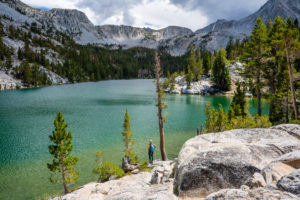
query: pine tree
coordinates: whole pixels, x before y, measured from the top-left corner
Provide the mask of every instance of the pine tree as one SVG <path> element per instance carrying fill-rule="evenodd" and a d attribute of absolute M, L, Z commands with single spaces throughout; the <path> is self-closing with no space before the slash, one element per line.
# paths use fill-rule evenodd
<path fill-rule="evenodd" d="M 62 113 L 59 111 L 54 121 L 55 130 L 53 131 L 52 135 L 49 135 L 50 140 L 54 143 L 49 146 L 49 152 L 54 158 L 52 162 L 47 164 L 48 169 L 53 173 L 61 173 L 63 186 L 64 186 L 65 194 L 70 192 L 69 184 L 78 180 L 78 172 L 75 171 L 74 166 L 78 161 L 78 157 L 70 156 L 73 148 L 72 141 L 72 136 L 71 131 L 67 131 L 68 124 L 64 120 Z M 53 179 L 53 174 L 52 175 L 49 180 L 54 183 L 58 181 Z"/>
<path fill-rule="evenodd" d="M 170 80 L 169 85 L 170 83 L 170 89 L 173 90 L 175 89 L 175 78 L 177 77 L 177 73 L 176 72 L 172 74 L 169 79 Z"/>
<path fill-rule="evenodd" d="M 23 60 L 23 53 L 20 47 L 18 49 L 17 55 L 18 53 L 18 58 L 19 60 Z"/>
<path fill-rule="evenodd" d="M 26 84 L 30 85 L 31 83 L 32 77 L 32 73 L 31 68 L 28 62 L 26 61 L 23 66 L 23 79 Z"/>
<path fill-rule="evenodd" d="M 200 80 L 202 75 L 203 75 L 203 63 L 201 54 L 200 47 L 197 48 L 196 65 L 196 69 L 194 73 L 195 74 L 195 78 L 196 80 Z"/>
<path fill-rule="evenodd" d="M 288 79 L 287 72 L 282 66 L 282 62 L 283 58 L 280 52 L 281 52 L 282 46 L 283 32 L 285 28 L 285 21 L 280 17 L 276 17 L 273 25 L 269 20 L 267 27 L 268 27 L 268 44 L 270 47 L 270 52 L 268 65 L 264 68 L 265 78 L 268 82 L 270 89 L 270 97 L 269 116 L 271 123 L 278 123 L 284 119 L 284 113 L 283 104 L 285 95 L 288 88 L 286 83 Z"/>
<path fill-rule="evenodd" d="M 165 101 L 164 92 L 161 86 L 160 75 L 161 77 L 161 73 L 160 60 L 157 51 L 155 51 L 155 66 L 156 84 L 157 101 L 158 113 L 159 128 L 160 134 L 160 145 L 161 157 L 163 161 L 164 161 L 168 160 L 167 155 L 165 149 L 165 144 L 164 131 L 163 124 L 166 120 L 166 119 L 163 115 L 163 109 L 166 109 L 167 107 L 167 106 L 164 101 Z"/>
<path fill-rule="evenodd" d="M 206 119 L 205 123 L 206 131 L 204 131 L 208 133 L 212 132 L 215 132 L 216 128 L 215 123 L 216 123 L 217 115 L 216 111 L 214 107 L 212 109 L 211 107 L 211 103 L 207 103 L 206 105 L 206 109 L 205 111 L 206 115 Z"/>
<path fill-rule="evenodd" d="M 226 111 L 225 113 L 221 104 L 219 104 L 219 110 L 217 114 L 216 127 L 217 128 L 216 132 L 221 132 L 226 130 L 227 119 L 227 115 Z"/>
<path fill-rule="evenodd" d="M 37 86 L 39 83 L 40 78 L 40 74 L 39 67 L 37 63 L 34 63 L 32 66 L 32 79 L 31 83 L 35 86 Z"/>
<path fill-rule="evenodd" d="M 2 40 L 3 30 L 3 25 L 1 21 L 1 16 L 0 19 L 0 60 L 4 60 L 5 48 L 3 47 L 5 47 Z"/>
<path fill-rule="evenodd" d="M 235 117 L 242 116 L 242 117 L 246 117 L 247 113 L 247 108 L 245 96 L 245 92 L 242 90 L 241 89 L 239 81 L 237 84 L 237 89 L 234 95 L 232 102 L 231 102 L 228 115 L 229 119 L 230 120 Z"/>
<path fill-rule="evenodd" d="M 226 47 L 226 51 L 227 55 L 226 54 L 227 59 L 231 60 L 233 59 L 233 55 L 231 54 L 233 54 L 234 46 L 233 38 L 231 35 L 230 37 Z"/>
<path fill-rule="evenodd" d="M 206 75 L 208 75 L 211 69 L 211 53 L 208 51 L 206 51 L 204 55 L 203 62 L 203 67 L 205 76 Z"/>
<path fill-rule="evenodd" d="M 214 84 L 214 88 L 215 87 L 221 90 L 227 91 L 231 89 L 231 79 L 230 75 L 229 70 L 226 66 L 226 51 L 222 48 L 220 48 L 220 49 L 215 60 L 214 59 L 214 64 L 212 70 L 212 80 Z"/>
<path fill-rule="evenodd" d="M 187 89 L 191 89 L 191 83 L 194 77 L 192 71 L 191 72 L 190 67 L 188 67 L 188 71 L 186 75 Z"/>
<path fill-rule="evenodd" d="M 225 113 L 221 104 L 219 104 L 219 110 L 217 110 L 213 107 L 212 109 L 211 107 L 211 103 L 207 103 L 206 106 L 206 115 L 207 115 L 205 124 L 206 128 L 206 133 L 217 132 L 221 132 L 226 130 L 227 123 L 228 121 L 226 111 Z"/>
<path fill-rule="evenodd" d="M 193 44 L 190 44 L 190 48 L 188 57 L 187 62 L 187 69 L 189 68 L 193 74 L 198 73 L 196 72 L 197 68 L 196 55 Z"/>
<path fill-rule="evenodd" d="M 289 72 L 290 88 L 292 95 L 292 101 L 294 110 L 294 114 L 296 121 L 298 118 L 298 110 L 297 106 L 295 90 L 294 85 L 293 68 L 292 64 L 293 56 L 294 52 L 300 51 L 299 50 L 300 46 L 300 42 L 299 40 L 300 36 L 299 31 L 297 26 L 296 28 L 291 18 L 290 17 L 287 21 L 287 27 L 284 32 L 283 34 L 283 38 L 284 50 L 286 58 L 286 64 Z"/>
<path fill-rule="evenodd" d="M 134 152 L 133 147 L 133 145 L 136 143 L 134 142 L 136 141 L 132 140 L 133 134 L 131 131 L 131 127 L 130 116 L 128 112 L 128 109 L 126 109 L 126 113 L 125 114 L 123 128 L 124 126 L 124 131 L 122 132 L 124 144 L 125 144 L 125 151 L 124 149 L 126 160 L 127 158 L 128 163 L 130 163 L 134 164 L 138 162 L 138 159 Z"/>
<path fill-rule="evenodd" d="M 256 22 L 255 26 L 250 36 L 250 40 L 246 45 L 245 51 L 243 57 L 244 61 L 248 63 L 246 67 L 249 74 L 250 74 L 255 78 L 256 84 L 255 82 L 256 87 L 257 99 L 257 113 L 260 117 L 261 115 L 261 89 L 263 86 L 262 80 L 263 70 L 262 71 L 263 66 L 263 62 L 268 52 L 267 37 L 267 30 L 261 18 L 258 18 Z"/>
<path fill-rule="evenodd" d="M 287 79 L 290 83 L 290 88 L 292 95 L 292 99 L 294 111 L 295 119 L 298 115 L 298 110 L 296 102 L 296 97 L 294 85 L 293 68 L 292 64 L 296 57 L 294 56 L 300 47 L 299 42 L 297 38 L 299 38 L 299 33 L 298 29 L 294 24 L 290 18 L 286 23 L 282 17 L 277 17 L 274 22 L 270 29 L 269 34 L 269 45 L 271 49 L 270 56 L 267 58 L 272 62 L 268 62 L 273 66 L 268 66 L 265 68 L 266 72 L 266 79 L 269 80 L 269 84 L 271 89 L 270 108 L 270 119 L 276 123 L 275 119 L 277 120 L 280 118 L 272 115 L 276 113 L 282 113 L 281 111 L 279 112 L 275 105 L 278 107 L 281 100 L 277 98 L 284 98 L 285 95 L 279 93 L 285 93 L 287 92 L 282 90 L 286 88 L 285 79 L 279 81 L 279 79 L 282 79 L 282 76 L 287 77 L 284 75 L 289 74 Z M 281 65 L 287 66 L 288 73 L 285 73 Z M 288 99 L 288 94 L 286 98 Z M 286 117 L 288 118 L 288 114 Z M 282 58 L 285 57 L 285 59 Z M 288 104 L 285 105 L 288 106 Z M 288 110 L 288 108 L 285 109 Z"/>

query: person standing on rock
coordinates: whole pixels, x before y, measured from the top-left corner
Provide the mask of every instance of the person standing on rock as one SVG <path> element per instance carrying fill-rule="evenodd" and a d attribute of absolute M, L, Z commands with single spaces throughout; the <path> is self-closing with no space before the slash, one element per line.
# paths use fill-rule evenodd
<path fill-rule="evenodd" d="M 148 145 L 148 149 L 149 163 L 151 163 L 152 165 L 153 161 L 153 155 L 156 148 L 156 146 L 157 145 L 153 144 L 152 140 L 150 140 Z"/>

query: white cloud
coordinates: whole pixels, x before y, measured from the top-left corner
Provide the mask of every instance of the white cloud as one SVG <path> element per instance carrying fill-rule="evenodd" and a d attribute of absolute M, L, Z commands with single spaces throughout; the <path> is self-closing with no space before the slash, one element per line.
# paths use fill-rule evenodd
<path fill-rule="evenodd" d="M 52 1 L 46 0 L 47 1 L 41 0 L 20 0 L 23 2 L 33 7 L 38 7 L 55 8 L 61 8 L 76 9 L 76 6 L 75 6 L 78 0 L 50 0 Z"/>
<path fill-rule="evenodd" d="M 172 3 L 183 8 L 188 11 L 191 10 L 196 10 L 201 12 L 208 17 L 209 21 L 209 23 L 216 21 L 218 19 L 225 19 L 229 20 L 233 19 L 237 20 L 239 19 L 247 16 L 258 10 L 267 0 L 170 0 L 171 2 Z"/>
<path fill-rule="evenodd" d="M 145 1 L 141 4 L 136 5 L 131 8 L 130 13 L 135 20 L 133 25 L 139 27 L 150 26 L 150 28 L 163 28 L 172 25 L 187 27 L 195 30 L 206 25 L 207 23 L 207 17 L 200 12 L 195 10 L 186 11 L 182 8 L 170 3 L 170 0 L 156 0 L 152 1 Z"/>
<path fill-rule="evenodd" d="M 156 29 L 173 25 L 186 27 L 195 30 L 205 26 L 219 18 L 230 19 L 236 19 L 247 16 L 258 9 L 267 0 L 185 0 L 50 0 L 21 0 L 27 4 L 34 7 L 59 8 L 76 9 L 83 11 L 94 24 L 99 25 L 107 24 L 126 25 L 130 25 L 140 27 L 148 27 Z"/>

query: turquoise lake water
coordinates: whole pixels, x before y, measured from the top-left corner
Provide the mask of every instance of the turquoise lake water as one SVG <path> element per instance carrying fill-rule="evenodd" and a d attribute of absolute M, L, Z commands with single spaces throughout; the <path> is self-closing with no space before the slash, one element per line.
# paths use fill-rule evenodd
<path fill-rule="evenodd" d="M 123 154 L 122 137 L 124 114 L 127 107 L 131 118 L 132 130 L 136 141 L 135 150 L 141 161 L 147 159 L 147 146 L 149 139 L 153 139 L 155 144 L 159 145 L 159 137 L 157 117 L 157 109 L 155 105 L 155 88 L 152 80 L 114 80 L 98 82 L 56 86 L 34 89 L 0 92 L 0 200 L 25 200 L 36 199 L 46 194 L 60 193 L 64 190 L 60 184 L 56 185 L 49 182 L 49 173 L 46 164 L 52 160 L 48 150 L 50 142 L 48 136 L 54 129 L 53 121 L 57 111 L 61 110 L 68 124 L 73 136 L 73 155 L 78 156 L 79 160 L 76 168 L 80 171 L 79 181 L 74 187 L 96 180 L 97 176 L 91 173 L 95 163 L 95 154 L 98 148 L 101 148 L 104 154 L 104 159 L 119 164 Z M 205 123 L 205 104 L 210 101 L 215 108 L 221 103 L 227 110 L 231 99 L 226 97 L 212 96 L 201 96 L 167 95 L 168 113 L 168 121 L 165 125 L 166 149 L 169 159 L 174 159 L 178 153 L 183 143 L 188 139 L 196 135 L 196 128 Z M 252 114 L 256 114 L 256 100 L 249 100 L 249 109 Z M 268 104 L 263 101 L 263 114 L 267 114 Z M 155 159 L 160 159 L 160 151 L 155 151 Z"/>

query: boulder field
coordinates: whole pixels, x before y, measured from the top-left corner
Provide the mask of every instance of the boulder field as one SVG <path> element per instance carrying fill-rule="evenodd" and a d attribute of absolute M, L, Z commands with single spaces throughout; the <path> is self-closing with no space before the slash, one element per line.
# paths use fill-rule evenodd
<path fill-rule="evenodd" d="M 264 199 L 268 200 L 291 199 L 300 199 L 300 125 L 288 124 L 262 129 L 244 129 L 234 130 L 218 133 L 213 133 L 197 136 L 186 141 L 175 161 L 154 161 L 154 167 L 151 172 L 142 172 L 126 176 L 122 178 L 102 183 L 93 182 L 88 184 L 77 190 L 65 196 L 53 198 L 52 200 L 103 200 L 120 200 L 126 199 L 130 200 L 149 199 L 155 200 L 192 199 L 205 199 L 209 200 L 220 199 Z"/>

